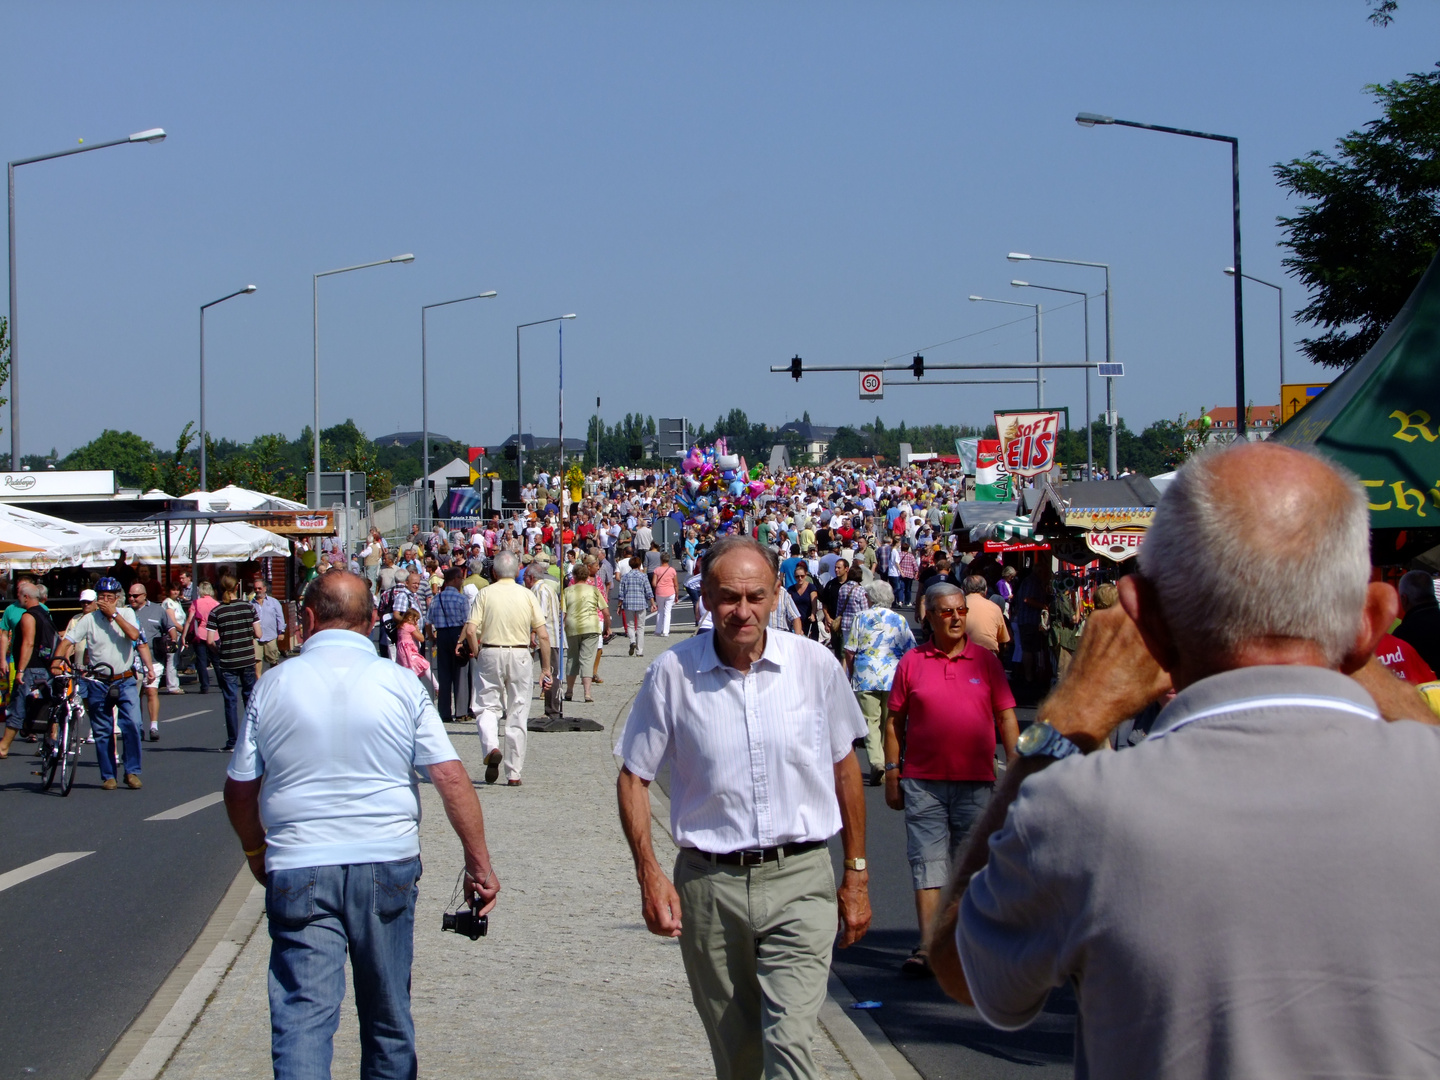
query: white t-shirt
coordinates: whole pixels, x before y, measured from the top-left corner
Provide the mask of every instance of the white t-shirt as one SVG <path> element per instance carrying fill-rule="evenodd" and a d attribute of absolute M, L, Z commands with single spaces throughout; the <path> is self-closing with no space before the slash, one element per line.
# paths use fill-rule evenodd
<path fill-rule="evenodd" d="M 306 640 L 301 656 L 268 671 L 254 687 L 227 773 L 239 782 L 261 778 L 260 814 L 267 831 L 266 870 L 395 861 L 418 856 L 420 808 L 415 768 L 458 759 L 429 695 L 413 672 L 378 656 L 368 638 L 348 630 L 323 630 Z"/>

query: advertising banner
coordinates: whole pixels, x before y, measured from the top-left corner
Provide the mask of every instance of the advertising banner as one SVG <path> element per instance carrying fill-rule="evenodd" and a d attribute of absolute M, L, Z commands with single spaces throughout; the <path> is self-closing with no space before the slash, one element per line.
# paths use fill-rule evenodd
<path fill-rule="evenodd" d="M 1136 555 L 1145 537 L 1147 530 L 1143 527 L 1133 525 L 1103 530 L 1093 530 L 1085 534 L 1086 544 L 1091 551 L 1117 562 L 1129 559 Z"/>
<path fill-rule="evenodd" d="M 1026 412 L 1022 413 L 995 413 L 995 421 L 1001 447 L 1001 455 L 1009 475 L 1028 478 L 1048 472 L 1054 465 L 1060 418 L 1060 412 Z"/>
<path fill-rule="evenodd" d="M 1014 497 L 1009 474 L 1001 454 L 1001 440 L 976 440 L 976 501 L 1009 501 Z"/>

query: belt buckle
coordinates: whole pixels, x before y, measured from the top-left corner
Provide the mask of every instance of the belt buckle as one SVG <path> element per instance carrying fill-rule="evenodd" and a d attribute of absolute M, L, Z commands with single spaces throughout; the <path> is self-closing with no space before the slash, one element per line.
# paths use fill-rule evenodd
<path fill-rule="evenodd" d="M 764 849 L 758 848 L 756 849 L 744 849 L 739 852 L 739 865 L 743 867 L 758 866 L 763 864 L 764 860 Z"/>

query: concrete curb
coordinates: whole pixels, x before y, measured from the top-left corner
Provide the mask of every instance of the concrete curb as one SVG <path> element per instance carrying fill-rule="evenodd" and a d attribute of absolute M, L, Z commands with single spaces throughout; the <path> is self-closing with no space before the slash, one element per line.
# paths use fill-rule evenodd
<path fill-rule="evenodd" d="M 169 1060 L 203 1012 L 212 995 L 259 924 L 264 911 L 264 888 L 254 881 L 247 865 L 242 867 L 199 936 L 94 1074 L 93 1080 L 153 1080 L 161 1074 Z"/>
<path fill-rule="evenodd" d="M 859 1080 L 924 1080 L 899 1050 L 893 1045 L 873 1018 L 863 1013 L 852 1017 L 849 1007 L 856 999 L 832 969 L 829 979 L 828 996 L 819 1013 L 820 1025 Z M 657 783 L 650 786 L 651 818 L 673 843 L 669 827 L 669 799 Z M 612 723 L 610 731 L 612 751 L 618 736 L 619 726 L 627 715 L 635 694 L 621 706 Z M 617 774 L 622 762 L 615 756 Z"/>

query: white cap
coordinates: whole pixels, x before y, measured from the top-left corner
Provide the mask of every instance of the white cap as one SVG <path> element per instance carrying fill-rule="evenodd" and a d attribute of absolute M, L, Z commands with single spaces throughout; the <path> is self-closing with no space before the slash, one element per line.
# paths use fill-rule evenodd
<path fill-rule="evenodd" d="M 85 589 L 80 593 L 79 598 L 82 603 L 86 603 L 97 602 L 98 596 L 95 590 L 91 589 Z"/>

